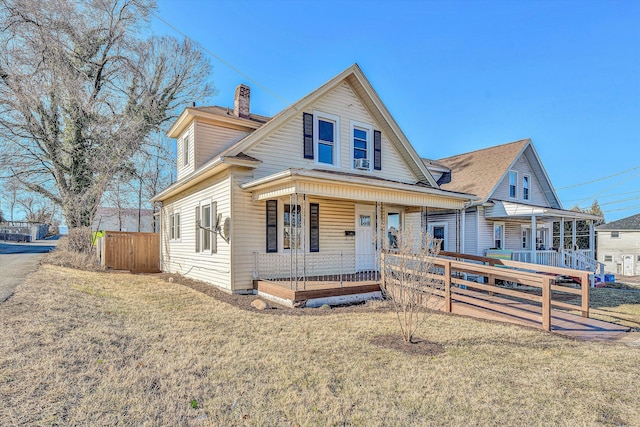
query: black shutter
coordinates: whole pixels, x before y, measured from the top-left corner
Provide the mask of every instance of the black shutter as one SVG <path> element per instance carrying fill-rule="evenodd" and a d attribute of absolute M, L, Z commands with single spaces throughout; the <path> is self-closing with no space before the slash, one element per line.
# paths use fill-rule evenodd
<path fill-rule="evenodd" d="M 277 241 L 277 200 L 268 200 L 266 203 L 266 252 L 269 253 L 277 252 L 278 248 Z"/>
<path fill-rule="evenodd" d="M 379 131 L 374 131 L 374 169 L 377 170 L 381 170 L 381 132 Z"/>
<path fill-rule="evenodd" d="M 313 115 L 308 113 L 303 113 L 303 125 L 304 147 L 304 159 L 314 159 L 314 153 L 313 130 Z"/>
<path fill-rule="evenodd" d="M 310 252 L 319 252 L 319 204 L 315 203 L 311 203 L 310 206 Z"/>

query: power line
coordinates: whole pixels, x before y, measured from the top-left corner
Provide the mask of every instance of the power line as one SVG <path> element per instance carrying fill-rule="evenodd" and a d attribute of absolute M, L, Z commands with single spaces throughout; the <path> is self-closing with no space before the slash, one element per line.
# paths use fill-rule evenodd
<path fill-rule="evenodd" d="M 630 180 L 639 175 L 640 175 L 640 172 L 633 175 L 608 187 L 592 196 L 586 198 L 575 204 L 574 206 L 578 206 L 583 202 L 596 198 L 607 191 L 620 185 Z M 640 167 L 637 167 L 636 169 L 640 168 Z"/>
<path fill-rule="evenodd" d="M 620 193 L 615 193 L 601 196 L 600 198 L 602 199 L 611 197 L 624 195 L 633 194 L 638 194 L 640 193 L 640 189 L 635 191 Z M 565 202 L 569 202 L 579 200 L 585 200 L 582 198 L 578 198 L 580 199 L 570 199 L 562 200 Z"/>
<path fill-rule="evenodd" d="M 636 200 L 640 200 L 638 197 L 629 197 L 631 198 L 627 198 L 613 201 L 599 204 L 601 206 L 615 204 L 623 202 Z"/>
<path fill-rule="evenodd" d="M 556 189 L 558 191 L 577 187 L 586 185 L 597 182 L 617 176 L 627 173 L 634 170 L 640 169 L 640 165 L 632 168 L 611 175 L 585 182 L 571 185 Z"/>
<path fill-rule="evenodd" d="M 199 45 L 202 49 L 202 50 L 222 63 L 235 72 L 273 96 L 287 105 L 293 104 L 290 101 L 280 96 L 248 75 L 237 68 L 208 49 L 201 43 L 195 40 L 179 29 L 158 15 L 151 8 L 147 8 L 148 12 L 162 22 L 187 39 Z"/>
<path fill-rule="evenodd" d="M 640 205 L 636 205 L 634 206 L 630 206 L 622 208 L 607 210 L 601 211 L 604 213 L 609 212 L 613 212 L 630 210 L 634 210 L 640 208 Z"/>

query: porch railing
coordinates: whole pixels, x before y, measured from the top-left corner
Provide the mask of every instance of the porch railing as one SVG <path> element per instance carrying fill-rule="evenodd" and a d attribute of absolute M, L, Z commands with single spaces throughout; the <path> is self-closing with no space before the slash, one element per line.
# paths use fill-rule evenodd
<path fill-rule="evenodd" d="M 254 278 L 258 280 L 265 280 L 281 282 L 288 282 L 291 289 L 305 289 L 309 282 L 332 282 L 337 283 L 341 286 L 346 282 L 376 281 L 380 279 L 379 266 L 379 258 L 374 254 L 356 254 L 340 252 L 322 253 L 254 253 L 255 263 Z"/>
<path fill-rule="evenodd" d="M 596 260 L 593 256 L 593 251 L 589 249 L 568 250 L 564 249 L 560 251 L 552 250 L 540 250 L 535 252 L 535 259 L 532 261 L 532 254 L 530 250 L 516 250 L 512 251 L 512 260 L 556 267 L 561 267 L 593 272 L 599 276 L 604 275 L 604 264 Z"/>

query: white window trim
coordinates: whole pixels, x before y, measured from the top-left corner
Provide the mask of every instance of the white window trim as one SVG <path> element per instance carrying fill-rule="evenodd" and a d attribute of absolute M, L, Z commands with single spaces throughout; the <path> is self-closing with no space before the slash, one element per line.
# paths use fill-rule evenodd
<path fill-rule="evenodd" d="M 313 112 L 313 137 L 315 158 L 314 160 L 316 164 L 331 167 L 339 168 L 341 164 L 340 153 L 340 118 L 339 116 L 315 110 Z M 334 146 L 333 164 L 321 162 L 319 160 L 320 155 L 319 150 L 319 120 L 323 119 L 326 121 L 334 121 Z"/>
<path fill-rule="evenodd" d="M 350 131 L 349 135 L 350 141 L 350 157 L 351 169 L 356 171 L 363 172 L 371 172 L 373 164 L 372 154 L 373 148 L 373 126 L 370 124 L 350 120 Z M 354 129 L 359 128 L 367 132 L 366 147 L 366 158 L 369 162 L 369 168 L 365 170 L 363 169 L 355 169 L 355 160 L 354 153 L 355 149 L 354 140 Z"/>
<path fill-rule="evenodd" d="M 310 253 L 310 246 L 309 225 L 308 220 L 310 205 L 310 201 L 299 200 L 299 205 L 302 213 L 304 214 L 301 219 L 301 227 L 304 238 L 300 248 L 298 249 L 298 253 Z M 278 253 L 288 254 L 291 253 L 291 249 L 284 249 L 284 223 L 285 205 L 290 204 L 288 199 L 286 200 L 282 199 L 278 199 L 278 216 L 277 221 L 278 243 Z"/>
<path fill-rule="evenodd" d="M 505 249 L 505 237 L 506 231 L 505 222 L 496 221 L 498 222 L 493 222 L 492 233 L 492 248 L 495 247 L 495 228 L 498 226 L 502 226 L 502 230 L 500 239 L 501 241 L 501 248 L 495 248 L 497 249 L 501 249 L 501 250 Z"/>
<path fill-rule="evenodd" d="M 522 177 L 522 186 L 523 186 L 522 190 L 522 194 L 523 200 L 527 201 L 531 201 L 532 189 L 531 190 L 532 185 L 531 176 L 528 174 L 523 174 Z M 525 198 L 525 187 L 524 182 L 525 184 L 525 178 L 529 179 L 528 180 L 528 198 Z"/>
<path fill-rule="evenodd" d="M 508 190 L 509 198 L 512 199 L 517 199 L 518 197 L 518 175 L 519 175 L 517 171 L 510 170 L 508 176 Z M 515 181 L 514 179 L 515 187 L 515 196 L 511 196 L 511 175 L 515 173 Z"/>
<path fill-rule="evenodd" d="M 390 248 L 388 235 L 389 229 L 388 218 L 389 214 L 398 214 L 399 216 L 398 223 L 399 221 L 398 227 L 399 226 L 398 232 L 402 231 L 404 223 L 404 213 L 403 209 L 396 207 L 389 207 L 386 212 L 386 214 L 384 217 L 384 228 L 385 226 L 384 232 L 383 239 L 385 243 L 384 247 L 390 250 L 394 250 L 396 251 L 401 248 Z"/>
<path fill-rule="evenodd" d="M 218 253 L 218 233 L 208 231 L 203 228 L 198 228 L 198 250 L 196 253 L 209 255 Z M 217 226 L 216 222 L 218 219 L 218 204 L 213 198 L 201 200 L 198 204 L 198 208 L 200 212 L 200 226 L 204 228 L 204 216 L 202 211 L 205 206 L 209 206 L 209 218 L 210 224 L 208 228 L 213 230 Z M 211 237 L 209 244 L 209 249 L 204 249 L 204 239 L 205 233 L 210 233 Z"/>
<path fill-rule="evenodd" d="M 436 227 L 443 227 L 444 229 L 444 235 L 442 247 L 442 250 L 447 251 L 448 243 L 448 223 L 446 222 L 429 222 L 428 225 L 428 231 L 432 237 L 433 239 L 433 229 Z"/>
<path fill-rule="evenodd" d="M 189 147 L 189 134 L 188 132 L 183 136 L 182 141 L 182 153 L 183 167 L 189 166 L 190 162 Z"/>

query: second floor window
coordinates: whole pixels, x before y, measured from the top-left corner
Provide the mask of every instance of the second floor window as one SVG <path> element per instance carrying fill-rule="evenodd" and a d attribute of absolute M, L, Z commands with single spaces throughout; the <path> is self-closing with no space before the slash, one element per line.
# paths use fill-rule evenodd
<path fill-rule="evenodd" d="M 334 164 L 335 131 L 335 122 L 323 120 L 318 120 L 318 127 L 319 131 L 318 142 L 318 161 L 321 163 Z"/>
<path fill-rule="evenodd" d="M 189 165 L 189 139 L 188 135 L 185 135 L 183 139 L 183 154 L 183 165 L 185 166 Z"/>
<path fill-rule="evenodd" d="M 528 175 L 524 175 L 523 178 L 523 199 L 525 200 L 529 200 L 530 198 L 530 178 Z"/>
<path fill-rule="evenodd" d="M 517 172 L 511 171 L 509 173 L 509 197 L 512 198 L 517 198 Z"/>

